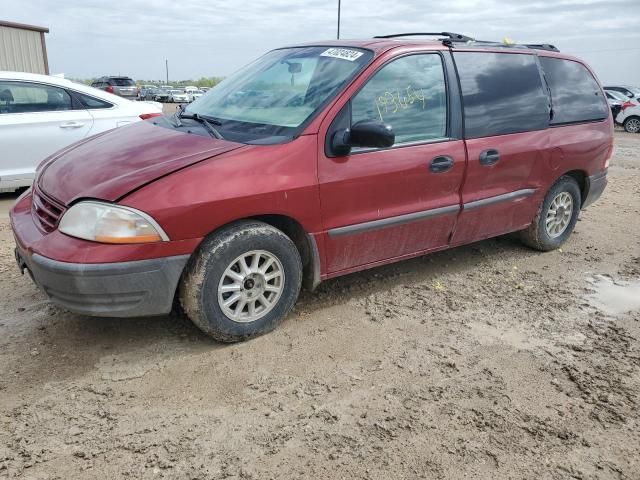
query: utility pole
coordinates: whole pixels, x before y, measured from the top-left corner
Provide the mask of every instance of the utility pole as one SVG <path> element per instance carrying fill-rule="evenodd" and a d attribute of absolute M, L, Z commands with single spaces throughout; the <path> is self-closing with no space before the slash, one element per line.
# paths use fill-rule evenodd
<path fill-rule="evenodd" d="M 169 82 L 169 78 L 168 63 L 168 59 L 165 59 L 166 77 L 166 83 L 168 86 Z"/>
<path fill-rule="evenodd" d="M 341 7 L 341 0 L 338 0 L 338 14 L 337 33 L 337 38 L 339 41 L 340 37 L 340 25 Z"/>

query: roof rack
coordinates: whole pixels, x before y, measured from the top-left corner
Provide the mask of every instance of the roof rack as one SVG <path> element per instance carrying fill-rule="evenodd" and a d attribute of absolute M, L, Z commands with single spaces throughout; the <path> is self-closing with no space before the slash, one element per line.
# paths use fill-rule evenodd
<path fill-rule="evenodd" d="M 451 32 L 427 32 L 425 33 L 405 33 L 385 35 L 376 36 L 373 38 L 392 38 L 410 36 L 435 36 L 448 37 L 440 40 L 446 41 L 444 40 L 459 42 L 471 42 L 475 40 L 470 37 L 464 35 Z"/>
<path fill-rule="evenodd" d="M 426 32 L 424 33 L 405 33 L 375 36 L 374 38 L 384 39 L 411 36 L 432 36 L 445 37 L 438 39 L 445 45 L 451 47 L 456 43 L 465 43 L 465 46 L 476 46 L 508 48 L 524 48 L 559 52 L 559 49 L 553 45 L 549 44 L 510 44 L 502 42 L 498 42 L 477 40 L 468 36 L 451 32 Z"/>

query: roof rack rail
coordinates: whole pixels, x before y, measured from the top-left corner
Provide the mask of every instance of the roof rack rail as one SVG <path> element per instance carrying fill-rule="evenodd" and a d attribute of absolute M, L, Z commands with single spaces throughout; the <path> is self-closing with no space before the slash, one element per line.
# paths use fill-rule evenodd
<path fill-rule="evenodd" d="M 554 45 L 548 44 L 525 44 L 526 47 L 532 49 L 546 50 L 550 51 L 559 52 L 560 50 L 556 47 Z"/>
<path fill-rule="evenodd" d="M 406 33 L 383 35 L 376 36 L 373 38 L 384 39 L 412 36 L 433 36 L 444 37 L 439 39 L 445 46 L 453 46 L 454 43 L 465 43 L 471 46 L 475 45 L 479 46 L 513 48 L 524 48 L 559 52 L 559 49 L 553 45 L 549 44 L 520 44 L 488 41 L 476 40 L 474 38 L 461 34 L 450 32 L 417 32 L 415 33 Z"/>
<path fill-rule="evenodd" d="M 391 38 L 411 36 L 434 36 L 447 37 L 440 40 L 446 40 L 460 42 L 470 42 L 475 40 L 470 37 L 464 35 L 451 32 L 418 32 L 416 33 L 405 33 L 375 36 L 374 38 Z"/>

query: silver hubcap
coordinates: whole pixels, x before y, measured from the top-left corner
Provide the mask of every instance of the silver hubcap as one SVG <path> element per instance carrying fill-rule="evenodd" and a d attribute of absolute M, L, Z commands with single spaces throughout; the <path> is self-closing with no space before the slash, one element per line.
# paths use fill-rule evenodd
<path fill-rule="evenodd" d="M 626 130 L 631 133 L 638 133 L 640 130 L 640 120 L 633 118 L 635 119 L 631 119 L 626 122 Z"/>
<path fill-rule="evenodd" d="M 561 235 L 567 228 L 571 220 L 573 211 L 573 198 L 568 192 L 561 192 L 552 201 L 548 210 L 546 218 L 546 229 L 547 233 L 551 238 L 555 238 Z"/>
<path fill-rule="evenodd" d="M 227 268 L 221 278 L 218 288 L 218 301 L 222 310 L 228 318 L 234 321 L 243 323 L 250 322 L 260 319 L 274 308 L 281 296 L 284 287 L 285 277 L 282 265 L 278 258 L 269 252 L 261 250 L 255 250 L 243 254 L 236 258 Z"/>

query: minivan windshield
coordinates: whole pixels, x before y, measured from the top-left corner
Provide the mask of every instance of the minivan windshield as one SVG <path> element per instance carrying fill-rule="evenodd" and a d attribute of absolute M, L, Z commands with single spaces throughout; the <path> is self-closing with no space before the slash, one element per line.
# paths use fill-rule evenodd
<path fill-rule="evenodd" d="M 356 48 L 312 46 L 280 49 L 270 52 L 223 81 L 186 107 L 185 113 L 215 119 L 221 123 L 219 127 L 225 138 L 246 143 L 277 143 L 295 136 L 316 113 L 368 64 L 372 57 L 371 51 Z"/>

